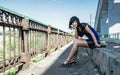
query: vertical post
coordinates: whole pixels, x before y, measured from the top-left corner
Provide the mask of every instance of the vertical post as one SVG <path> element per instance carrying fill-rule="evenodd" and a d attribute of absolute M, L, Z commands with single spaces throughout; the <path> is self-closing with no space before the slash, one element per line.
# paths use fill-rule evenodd
<path fill-rule="evenodd" d="M 48 25 L 47 34 L 48 35 L 47 40 L 47 48 L 46 55 L 44 56 L 49 56 L 50 55 L 51 45 L 51 39 L 50 41 L 51 37 L 51 29 L 50 25 Z"/>
<path fill-rule="evenodd" d="M 23 37 L 23 45 L 24 45 L 23 49 L 23 53 L 21 55 L 21 62 L 24 63 L 23 66 L 24 69 L 29 67 L 30 56 L 28 48 L 28 38 L 29 28 L 28 30 L 29 25 L 27 24 L 29 24 L 27 19 L 23 19 L 22 22 L 23 30 L 22 28 L 23 32 L 23 35 L 22 33 Z"/>
<path fill-rule="evenodd" d="M 67 44 L 66 39 L 66 33 L 64 31 L 64 45 L 66 45 Z"/>
<path fill-rule="evenodd" d="M 55 46 L 55 50 L 57 50 L 59 45 L 59 37 L 58 39 L 59 35 L 59 29 L 57 29 L 57 33 L 55 37 L 55 43 L 56 41 Z"/>
<path fill-rule="evenodd" d="M 11 61 L 11 26 L 9 26 L 9 57 Z M 10 67 L 12 66 L 10 65 L 9 63 Z"/>
<path fill-rule="evenodd" d="M 5 57 L 6 59 L 5 54 L 5 26 L 3 26 L 3 72 L 5 72 Z"/>
<path fill-rule="evenodd" d="M 57 41 L 56 48 L 60 47 L 59 46 L 59 28 L 57 31 Z"/>
<path fill-rule="evenodd" d="M 64 45 L 64 32 L 62 32 L 62 39 L 61 37 L 62 41 L 62 46 L 61 47 L 65 46 Z"/>
<path fill-rule="evenodd" d="M 62 44 L 62 33 L 60 31 L 59 38 L 60 42 L 59 40 L 59 45 L 61 48 Z"/>
<path fill-rule="evenodd" d="M 65 44 L 65 32 L 63 32 L 63 47 Z"/>
<path fill-rule="evenodd" d="M 16 36 L 15 38 L 16 34 L 15 28 L 13 28 L 13 30 L 14 34 L 13 32 L 14 37 L 13 35 L 14 41 L 13 39 L 14 45 L 14 51 L 13 54 L 14 52 L 14 57 L 16 57 Z M 14 60 L 14 62 L 15 62 L 15 61 Z"/>

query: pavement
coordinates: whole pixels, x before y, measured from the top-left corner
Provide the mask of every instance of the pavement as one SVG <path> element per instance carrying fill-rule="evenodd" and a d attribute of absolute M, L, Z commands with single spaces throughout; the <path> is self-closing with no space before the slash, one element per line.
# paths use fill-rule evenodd
<path fill-rule="evenodd" d="M 27 69 L 23 70 L 22 70 L 16 75 L 100 75 L 97 71 L 97 70 L 92 62 L 89 60 L 83 63 L 80 63 L 83 61 L 88 58 L 88 56 L 84 50 L 82 49 L 84 48 L 79 48 L 78 53 L 78 63 L 70 65 L 69 67 L 65 67 L 61 66 L 61 62 L 63 62 L 67 57 L 72 47 L 72 42 L 59 49 L 53 53 L 48 57 L 46 57 L 46 58 L 31 66 Z"/>

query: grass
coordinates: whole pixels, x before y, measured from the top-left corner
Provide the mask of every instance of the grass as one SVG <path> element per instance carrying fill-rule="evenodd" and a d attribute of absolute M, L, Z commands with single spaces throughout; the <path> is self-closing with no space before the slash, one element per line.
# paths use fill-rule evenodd
<path fill-rule="evenodd" d="M 3 52 L 1 48 L 0 49 L 0 61 L 4 60 L 3 59 L 3 53 L 1 52 Z"/>
<path fill-rule="evenodd" d="M 11 70 L 3 74 L 4 75 L 15 75 L 18 71 L 18 67 L 16 67 Z"/>
<path fill-rule="evenodd" d="M 45 58 L 45 54 L 42 54 L 38 55 L 38 56 L 31 59 L 30 61 L 30 65 L 32 65 L 36 63 Z"/>
<path fill-rule="evenodd" d="M 9 57 L 9 53 L 11 50 L 11 56 L 14 56 L 14 51 L 17 53 L 15 53 L 17 56 L 18 52 L 18 33 L 17 33 L 14 35 L 14 34 L 12 31 L 11 36 L 11 45 L 10 47 L 9 35 L 8 34 L 4 37 L 6 38 L 5 41 L 5 59 L 8 59 Z M 39 34 L 40 35 L 37 39 L 38 40 L 39 38 L 40 37 L 42 40 L 36 41 L 36 40 L 33 39 L 35 38 L 31 38 L 31 42 L 29 43 L 30 47 L 34 49 L 37 48 L 41 48 L 45 46 L 46 45 L 46 41 L 43 41 L 47 39 L 45 38 L 46 36 L 45 34 L 44 37 L 42 33 L 41 35 Z M 42 54 L 38 55 L 38 56 L 31 59 L 30 64 L 31 65 L 40 61 L 45 58 L 45 54 Z M 18 71 L 18 67 L 16 67 L 11 70 L 7 71 L 4 75 L 16 75 L 14 74 Z M 0 61 L 3 60 L 3 47 L 2 49 L 3 45 L 3 41 L 0 41 L 0 48 L 1 46 L 0 51 Z M 50 50 L 51 53 L 55 52 L 55 48 L 53 49 Z M 34 44 L 34 43 L 37 45 L 36 47 Z M 14 37 L 15 35 L 15 38 L 17 39 L 14 39 Z M 43 44 L 38 43 L 40 42 Z M 15 40 L 15 45 L 14 43 Z M 2 34 L 1 36 L 3 36 Z"/>
<path fill-rule="evenodd" d="M 36 63 L 45 58 L 45 54 L 40 54 L 42 55 L 38 55 L 38 56 L 31 59 L 30 64 L 31 65 L 35 64 Z M 18 67 L 16 67 L 12 69 L 3 74 L 4 75 L 16 75 L 16 74 L 18 71 Z"/>
<path fill-rule="evenodd" d="M 42 54 L 38 55 L 38 56 L 31 59 L 30 64 L 31 65 L 35 64 L 36 63 L 45 58 L 45 54 Z M 55 48 L 53 48 L 52 50 L 51 48 L 51 53 L 55 52 Z"/>
<path fill-rule="evenodd" d="M 55 48 L 53 48 L 52 50 L 51 48 L 51 53 L 55 52 Z"/>
<path fill-rule="evenodd" d="M 41 54 L 35 57 L 30 60 L 30 65 L 32 65 L 40 61 L 45 58 L 45 54 Z M 12 69 L 3 74 L 4 75 L 15 75 L 18 71 L 18 67 L 16 67 Z M 52 50 L 51 48 L 51 53 L 55 52 L 55 48 L 53 48 Z"/>

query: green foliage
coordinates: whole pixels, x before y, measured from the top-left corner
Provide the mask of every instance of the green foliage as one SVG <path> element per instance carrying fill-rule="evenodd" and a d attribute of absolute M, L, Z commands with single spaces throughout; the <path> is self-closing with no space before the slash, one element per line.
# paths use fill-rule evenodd
<path fill-rule="evenodd" d="M 45 58 L 45 54 L 42 54 L 38 56 L 31 59 L 30 63 L 32 66 L 35 62 L 36 63 Z"/>
<path fill-rule="evenodd" d="M 15 68 L 5 73 L 4 75 L 15 75 L 17 73 L 18 69 L 18 67 Z"/>
<path fill-rule="evenodd" d="M 51 53 L 55 52 L 55 48 L 53 48 L 52 50 L 51 48 Z"/>
<path fill-rule="evenodd" d="M 46 47 L 46 42 L 47 44 L 46 39 L 46 35 L 43 33 L 37 33 L 33 35 L 31 31 L 31 35 L 29 35 L 29 42 L 28 43 L 31 49 L 36 50 L 42 49 Z M 31 37 L 30 38 L 30 36 L 31 36 Z M 32 36 L 33 36 L 33 37 L 32 38 Z"/>
<path fill-rule="evenodd" d="M 1 47 L 0 50 L 0 62 L 3 58 L 3 53 L 2 55 L 3 52 Z M 1 46 L 1 41 L 0 44 Z"/>

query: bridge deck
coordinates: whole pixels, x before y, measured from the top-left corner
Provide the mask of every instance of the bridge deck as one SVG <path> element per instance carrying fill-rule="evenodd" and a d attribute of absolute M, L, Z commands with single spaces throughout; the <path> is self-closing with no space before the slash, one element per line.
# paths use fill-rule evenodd
<path fill-rule="evenodd" d="M 59 64 L 63 61 L 64 61 L 68 54 L 72 46 L 72 44 L 69 44 L 67 45 L 53 53 L 52 55 L 51 53 L 51 56 L 46 58 L 30 67 L 30 68 L 19 72 L 17 75 L 95 75 L 96 72 L 95 71 L 94 67 L 95 67 L 93 63 L 89 60 L 85 63 L 79 63 L 82 61 L 87 58 L 87 56 L 85 52 L 83 51 L 85 50 L 79 50 L 78 57 L 78 63 L 76 64 L 71 65 L 68 67 L 64 67 Z M 78 49 L 83 49 L 81 48 L 80 48 Z"/>

